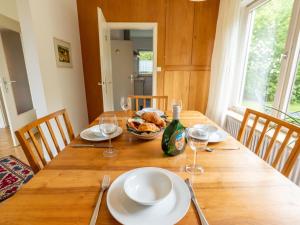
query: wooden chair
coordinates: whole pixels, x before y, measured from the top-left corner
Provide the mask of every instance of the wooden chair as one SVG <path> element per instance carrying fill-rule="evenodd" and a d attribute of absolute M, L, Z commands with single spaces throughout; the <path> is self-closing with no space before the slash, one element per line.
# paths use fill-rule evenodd
<path fill-rule="evenodd" d="M 36 173 L 44 167 L 47 163 L 45 156 L 47 153 L 51 161 L 54 157 L 49 144 L 49 138 L 52 142 L 52 146 L 55 148 L 57 155 L 61 150 L 59 143 L 59 139 L 57 139 L 57 135 L 61 137 L 59 138 L 63 141 L 64 145 L 68 145 L 68 141 L 60 119 L 61 118 L 63 119 L 68 136 L 69 142 L 74 139 L 74 135 L 72 127 L 67 113 L 65 109 L 58 111 L 32 122 L 18 130 L 15 133 L 34 172 Z M 58 128 L 59 132 L 54 131 L 55 127 L 54 124 L 56 124 L 56 128 Z M 46 135 L 45 132 L 47 129 L 50 135 Z M 45 147 L 46 151 L 43 151 L 43 146 Z"/>
<path fill-rule="evenodd" d="M 271 140 L 267 146 L 265 151 L 262 157 L 265 161 L 268 161 L 272 151 L 274 151 L 274 145 L 276 141 L 279 134 L 283 135 L 283 141 L 277 152 L 275 152 L 275 157 L 271 164 L 275 169 L 279 163 L 282 158 L 283 154 L 287 149 L 287 145 L 292 142 L 294 144 L 286 161 L 284 162 L 283 167 L 280 172 L 288 177 L 295 163 L 300 152 L 300 127 L 289 123 L 280 119 L 274 117 L 251 109 L 247 109 L 244 116 L 238 135 L 237 139 L 241 142 L 244 138 L 245 131 L 248 124 L 249 119 L 253 120 L 252 126 L 249 133 L 248 137 L 245 137 L 246 141 L 246 146 L 249 147 L 253 138 L 256 128 L 259 125 L 262 129 L 255 148 L 255 154 L 260 155 L 261 151 L 261 147 L 267 132 L 271 139 Z M 273 133 L 270 134 L 271 129 Z M 293 141 L 289 140 L 293 139 Z"/>
<path fill-rule="evenodd" d="M 129 96 L 127 97 L 135 101 L 135 111 L 136 111 L 140 110 L 139 105 L 140 100 L 142 100 L 143 106 L 143 108 L 147 107 L 147 100 L 151 101 L 150 102 L 150 107 L 153 107 L 154 100 L 156 103 L 156 108 L 160 109 L 161 110 L 166 111 L 168 106 L 168 97 L 166 96 Z"/>

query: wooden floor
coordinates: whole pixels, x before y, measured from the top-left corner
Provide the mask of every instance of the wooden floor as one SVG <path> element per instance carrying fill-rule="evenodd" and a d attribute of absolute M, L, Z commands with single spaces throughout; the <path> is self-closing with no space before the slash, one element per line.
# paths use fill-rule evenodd
<path fill-rule="evenodd" d="M 8 128 L 0 128 L 0 158 L 8 155 L 12 155 L 16 157 L 22 161 L 26 163 L 28 163 L 28 162 L 22 149 L 20 146 L 16 147 L 13 146 L 13 142 L 11 137 L 10 132 Z"/>

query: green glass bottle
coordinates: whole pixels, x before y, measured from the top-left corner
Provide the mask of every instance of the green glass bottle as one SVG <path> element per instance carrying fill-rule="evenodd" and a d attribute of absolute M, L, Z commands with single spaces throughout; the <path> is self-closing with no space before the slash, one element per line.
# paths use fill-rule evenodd
<path fill-rule="evenodd" d="M 163 134 L 162 141 L 161 145 L 163 150 L 166 155 L 173 156 L 177 155 L 181 153 L 185 150 L 186 143 L 185 128 L 180 122 L 179 119 L 180 111 L 181 107 L 177 105 L 173 105 L 173 119 L 172 121 L 165 130 Z"/>

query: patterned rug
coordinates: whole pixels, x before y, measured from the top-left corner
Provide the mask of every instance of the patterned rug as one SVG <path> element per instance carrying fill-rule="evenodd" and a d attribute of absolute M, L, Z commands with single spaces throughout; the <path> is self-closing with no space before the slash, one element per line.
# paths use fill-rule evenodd
<path fill-rule="evenodd" d="M 17 192 L 17 191 L 21 186 L 29 181 L 33 176 L 33 172 L 30 167 L 13 156 L 5 156 L 7 157 L 0 158 L 0 202 L 10 197 Z"/>

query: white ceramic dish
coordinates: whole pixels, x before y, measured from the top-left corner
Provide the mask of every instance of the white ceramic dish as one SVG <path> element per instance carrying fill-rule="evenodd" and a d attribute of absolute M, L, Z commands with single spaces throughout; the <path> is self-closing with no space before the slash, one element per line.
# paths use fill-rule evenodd
<path fill-rule="evenodd" d="M 109 139 L 108 137 L 104 136 L 100 130 L 99 125 L 95 125 L 91 127 L 84 130 L 80 133 L 80 137 L 85 140 L 90 141 L 105 141 Z M 111 138 L 114 138 L 122 134 L 123 131 L 121 127 L 118 127 L 116 132 L 113 134 L 112 134 Z"/>
<path fill-rule="evenodd" d="M 147 167 L 133 170 L 123 174 L 116 179 L 111 185 L 108 191 L 107 196 L 107 205 L 110 212 L 114 218 L 118 221 L 123 224 L 130 225 L 150 225 L 159 224 L 168 225 L 175 224 L 181 220 L 185 215 L 189 209 L 190 205 L 191 198 L 189 190 L 182 178 L 171 172 L 160 168 Z M 124 183 L 127 178 L 138 172 L 146 171 L 144 170 L 149 170 L 158 171 L 162 172 L 168 175 L 172 181 L 173 185 L 173 189 L 166 199 L 159 204 L 151 206 L 144 206 L 135 202 L 128 198 L 123 189 Z"/>
<path fill-rule="evenodd" d="M 124 183 L 124 191 L 127 196 L 132 200 L 140 204 L 145 205 L 155 205 L 160 203 L 166 199 L 171 192 L 173 187 L 172 181 L 167 174 L 161 171 L 155 170 L 140 170 L 135 173 L 128 176 Z"/>
<path fill-rule="evenodd" d="M 164 114 L 164 112 L 158 109 L 152 108 L 145 108 L 141 110 L 136 112 L 136 113 L 138 116 L 142 116 L 143 113 L 148 112 L 154 112 L 158 114 L 159 116 L 163 116 Z"/>
<path fill-rule="evenodd" d="M 221 130 L 220 130 L 216 127 L 212 125 L 208 124 L 197 124 L 193 126 L 193 127 L 205 130 L 206 131 L 209 133 L 209 143 L 216 143 L 220 142 L 225 141 L 227 137 L 227 133 L 225 131 Z"/>

